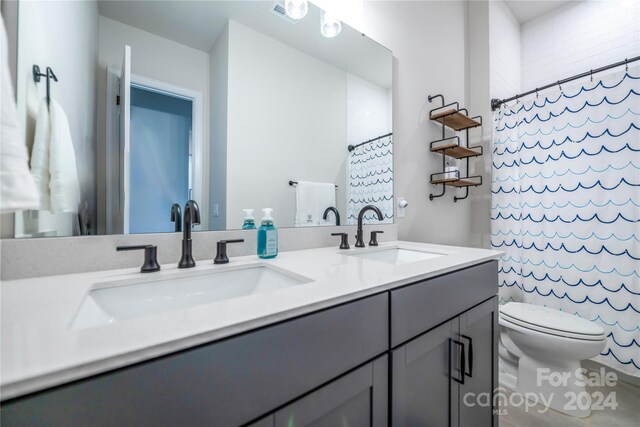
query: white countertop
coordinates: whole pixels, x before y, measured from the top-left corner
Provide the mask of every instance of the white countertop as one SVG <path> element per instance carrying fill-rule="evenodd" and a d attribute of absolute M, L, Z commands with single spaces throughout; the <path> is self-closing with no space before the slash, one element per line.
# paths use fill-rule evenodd
<path fill-rule="evenodd" d="M 268 264 L 308 278 L 313 282 L 266 293 L 245 296 L 175 311 L 135 318 L 86 329 L 72 329 L 72 322 L 85 296 L 101 282 L 132 279 L 142 276 L 137 268 L 7 281 L 1 283 L 1 306 L 0 393 L 2 400 L 15 397 L 233 335 L 300 315 L 500 257 L 500 251 L 406 242 L 386 242 L 377 248 L 395 247 L 448 253 L 442 257 L 399 265 L 388 264 L 345 255 L 356 250 L 342 251 L 335 247 L 286 252 L 281 252 L 274 260 L 261 260 L 255 256 L 235 257 L 225 266 L 214 266 L 211 261 L 199 261 L 193 271 L 224 269 L 259 262 Z M 174 265 L 164 265 L 157 276 L 182 274 Z"/>

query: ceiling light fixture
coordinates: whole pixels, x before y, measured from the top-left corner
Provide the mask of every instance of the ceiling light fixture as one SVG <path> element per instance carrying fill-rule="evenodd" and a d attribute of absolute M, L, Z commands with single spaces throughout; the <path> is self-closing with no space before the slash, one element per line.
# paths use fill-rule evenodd
<path fill-rule="evenodd" d="M 305 17 L 308 11 L 308 0 L 285 0 L 285 10 L 287 15 L 291 18 L 297 20 L 301 19 Z"/>
<path fill-rule="evenodd" d="M 341 21 L 337 17 L 337 16 L 330 12 L 323 12 L 321 19 L 321 32 L 324 37 L 331 38 L 337 36 L 341 31 Z"/>

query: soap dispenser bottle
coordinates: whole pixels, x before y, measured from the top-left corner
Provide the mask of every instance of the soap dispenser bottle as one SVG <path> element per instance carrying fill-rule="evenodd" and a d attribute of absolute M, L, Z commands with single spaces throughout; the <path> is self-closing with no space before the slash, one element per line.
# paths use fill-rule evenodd
<path fill-rule="evenodd" d="M 255 229 L 255 221 L 253 215 L 253 209 L 242 209 L 245 213 L 244 222 L 242 228 L 243 229 Z"/>
<path fill-rule="evenodd" d="M 264 215 L 261 221 L 261 225 L 258 230 L 257 247 L 257 254 L 259 258 L 266 259 L 275 258 L 278 253 L 278 233 L 276 228 L 273 224 L 272 211 L 274 210 L 270 208 L 263 208 Z"/>

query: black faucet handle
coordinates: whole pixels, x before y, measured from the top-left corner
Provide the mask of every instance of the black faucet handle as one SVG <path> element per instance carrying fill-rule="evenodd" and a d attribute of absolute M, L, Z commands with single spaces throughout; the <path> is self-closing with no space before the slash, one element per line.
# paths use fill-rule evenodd
<path fill-rule="evenodd" d="M 228 258 L 226 250 L 227 246 L 227 243 L 240 243 L 244 242 L 244 239 L 233 239 L 231 240 L 221 240 L 217 242 L 217 251 L 216 256 L 214 260 L 214 264 L 225 264 L 229 262 L 229 258 Z"/>
<path fill-rule="evenodd" d="M 335 236 L 341 236 L 341 243 L 339 248 L 342 249 L 350 249 L 350 246 L 348 240 L 348 233 L 333 233 L 330 235 Z"/>
<path fill-rule="evenodd" d="M 369 246 L 378 246 L 377 235 L 378 234 L 382 234 L 385 232 L 383 231 L 371 231 L 371 236 L 369 244 Z"/>
<path fill-rule="evenodd" d="M 157 261 L 157 246 L 153 245 L 133 245 L 131 246 L 118 246 L 116 249 L 117 251 L 144 250 L 144 263 L 142 266 L 140 271 L 143 273 L 155 272 L 160 270 L 160 266 Z"/>

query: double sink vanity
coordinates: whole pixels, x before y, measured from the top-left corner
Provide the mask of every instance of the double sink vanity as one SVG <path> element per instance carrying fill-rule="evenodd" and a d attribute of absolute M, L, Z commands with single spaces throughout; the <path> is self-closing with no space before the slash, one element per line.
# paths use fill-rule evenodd
<path fill-rule="evenodd" d="M 203 260 L 187 271 L 164 265 L 157 273 L 141 274 L 137 268 L 6 281 L 2 283 L 2 425 L 88 425 L 335 426 L 498 425 L 492 406 L 464 405 L 461 400 L 465 393 L 491 392 L 497 385 L 497 255 L 496 251 L 405 242 L 385 242 L 376 247 L 342 250 L 333 247 L 283 252 L 274 260 L 258 260 L 256 256 L 233 257 L 226 266 Z"/>
<path fill-rule="evenodd" d="M 490 393 L 497 385 L 497 251 L 397 241 L 396 211 L 403 214 L 408 202 L 394 193 L 394 169 L 406 166 L 394 159 L 394 59 L 391 50 L 340 20 L 329 34 L 319 29 L 336 17 L 311 2 L 285 2 L 305 5 L 306 16 L 292 19 L 282 2 L 242 1 L 225 2 L 129 1 L 114 2 L 18 2 L 2 14 L 15 52 L 16 96 L 24 145 L 31 148 L 41 102 L 53 101 L 65 110 L 74 150 L 65 150 L 64 169 L 75 163 L 81 203 L 78 211 L 50 212 L 45 202 L 38 211 L 22 210 L 2 219 L 0 422 L 4 426 L 288 426 L 496 426 L 498 421 L 491 405 L 469 404 L 478 393 Z M 261 222 L 277 225 L 279 241 L 271 244 L 282 251 L 273 260 L 256 257 Z M 420 229 L 420 236 L 445 237 L 434 232 L 442 221 L 422 221 L 431 211 L 422 203 L 406 229 Z M 441 129 L 420 119 L 420 136 Z M 144 249 L 145 264 L 141 255 L 115 251 Z M 399 189 L 407 190 L 415 184 L 407 179 Z M 464 241 L 464 229 L 451 238 Z"/>

